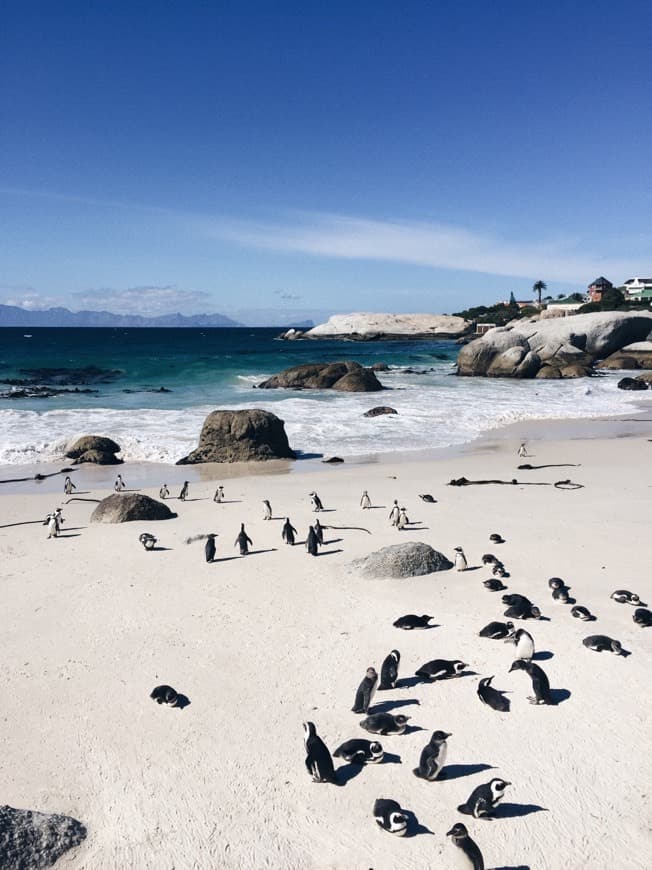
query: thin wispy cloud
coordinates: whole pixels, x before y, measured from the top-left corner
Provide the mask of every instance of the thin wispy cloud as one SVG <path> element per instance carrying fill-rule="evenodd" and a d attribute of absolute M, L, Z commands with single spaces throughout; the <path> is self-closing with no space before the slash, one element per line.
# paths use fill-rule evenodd
<path fill-rule="evenodd" d="M 177 312 L 194 313 L 204 312 L 212 303 L 210 294 L 204 291 L 184 290 L 174 285 L 165 286 L 139 286 L 127 288 L 104 288 L 73 293 L 70 297 L 76 309 L 105 310 L 127 314 L 145 314 L 149 316 L 155 316 Z"/>
<path fill-rule="evenodd" d="M 276 223 L 220 220 L 205 226 L 206 233 L 245 246 L 266 250 L 334 258 L 386 261 L 443 269 L 459 270 L 504 276 L 532 278 L 543 277 L 547 280 L 585 284 L 601 272 L 617 276 L 632 271 L 632 260 L 607 259 L 584 248 L 580 240 L 553 240 L 528 243 L 513 241 L 471 229 L 443 224 L 411 221 L 373 220 L 337 214 L 301 213 L 294 220 Z"/>

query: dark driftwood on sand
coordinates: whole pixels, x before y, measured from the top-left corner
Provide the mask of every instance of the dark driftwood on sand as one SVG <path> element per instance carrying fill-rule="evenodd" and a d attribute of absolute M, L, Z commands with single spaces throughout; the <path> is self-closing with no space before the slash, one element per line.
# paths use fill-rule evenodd
<path fill-rule="evenodd" d="M 71 497 L 64 503 L 68 504 L 73 501 L 91 502 L 96 503 L 100 503 L 100 499 L 89 498 L 75 497 Z"/>
<path fill-rule="evenodd" d="M 32 477 L 28 477 L 15 479 L 10 479 L 0 480 L 0 484 L 17 482 L 40 481 L 50 477 L 62 474 L 70 474 L 78 469 L 73 468 L 65 468 L 58 471 L 47 474 L 38 473 Z"/>
<path fill-rule="evenodd" d="M 564 463 L 562 464 L 555 464 L 539 465 L 523 464 L 517 466 L 518 470 L 535 470 L 548 468 L 563 467 L 580 467 L 580 464 Z"/>
<path fill-rule="evenodd" d="M 499 485 L 530 486 L 554 486 L 555 488 L 572 490 L 576 489 L 583 488 L 583 484 L 573 483 L 570 479 L 558 481 L 553 483 L 547 482 L 524 482 L 513 479 L 508 481 L 502 480 L 469 480 L 464 477 L 453 479 L 447 485 L 462 487 L 462 486 L 494 484 Z"/>
<path fill-rule="evenodd" d="M 357 530 L 364 531 L 369 534 L 372 534 L 368 529 L 360 527 L 342 527 L 330 525 L 323 525 L 322 527 L 323 529 L 344 530 Z"/>

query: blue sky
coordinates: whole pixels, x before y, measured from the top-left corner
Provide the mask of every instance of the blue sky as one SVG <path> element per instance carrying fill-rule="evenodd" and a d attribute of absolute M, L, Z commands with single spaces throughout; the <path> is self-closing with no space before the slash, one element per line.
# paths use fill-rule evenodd
<path fill-rule="evenodd" d="M 601 273 L 615 282 L 652 271 L 652 66 L 649 49 L 652 12 L 648 2 L 458 2 L 443 0 L 316 2 L 65 2 L 8 2 L 3 5 L 3 42 L 0 54 L 0 301 L 39 307 L 53 304 L 144 313 L 255 310 L 338 311 L 361 310 L 451 311 L 515 294 L 528 298 L 533 280 L 544 279 L 553 293 L 580 289 Z"/>

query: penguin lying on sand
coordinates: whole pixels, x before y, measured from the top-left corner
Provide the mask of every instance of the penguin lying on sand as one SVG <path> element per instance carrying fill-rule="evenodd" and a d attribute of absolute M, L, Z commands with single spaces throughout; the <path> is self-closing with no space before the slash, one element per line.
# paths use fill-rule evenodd
<path fill-rule="evenodd" d="M 632 617 L 634 622 L 642 627 L 648 627 L 652 626 L 652 612 L 644 608 L 638 608 L 635 612 Z"/>
<path fill-rule="evenodd" d="M 381 762 L 384 756 L 384 751 L 382 746 L 379 742 L 362 739 L 352 739 L 345 742 L 338 747 L 333 754 L 336 757 L 340 757 L 349 763 L 362 764 L 377 763 Z"/>
<path fill-rule="evenodd" d="M 621 655 L 623 652 L 621 643 L 605 635 L 594 635 L 586 638 L 582 641 L 583 645 L 591 650 L 600 652 L 605 651 L 609 651 L 617 655 Z"/>
<path fill-rule="evenodd" d="M 464 814 L 471 815 L 476 819 L 483 818 L 490 820 L 492 815 L 498 804 L 503 797 L 506 788 L 510 783 L 499 778 L 493 778 L 487 783 L 478 786 L 473 791 L 465 803 L 458 806 L 458 811 Z"/>
<path fill-rule="evenodd" d="M 481 678 L 478 685 L 477 693 L 481 701 L 489 706 L 493 709 L 500 712 L 509 712 L 510 708 L 510 700 L 504 697 L 503 692 L 494 688 L 491 683 L 494 677 Z"/>
<path fill-rule="evenodd" d="M 154 699 L 159 705 L 164 703 L 169 706 L 173 707 L 177 705 L 178 701 L 178 693 L 171 686 L 165 685 L 161 685 L 154 688 L 150 695 L 150 698 Z"/>
<path fill-rule="evenodd" d="M 373 809 L 373 814 L 376 822 L 381 829 L 398 836 L 403 836 L 407 833 L 408 818 L 397 802 L 391 799 L 381 799 L 375 801 Z"/>
<path fill-rule="evenodd" d="M 420 616 L 413 614 L 408 614 L 397 619 L 392 626 L 406 630 L 423 629 L 429 628 L 429 622 L 435 617 L 424 614 Z"/>
<path fill-rule="evenodd" d="M 371 733 L 375 733 L 383 735 L 402 735 L 406 730 L 409 717 L 401 714 L 395 715 L 388 713 L 379 713 L 370 715 L 359 723 L 362 728 Z"/>
<path fill-rule="evenodd" d="M 645 603 L 641 601 L 639 595 L 626 590 L 618 590 L 612 593 L 611 598 L 619 603 L 626 603 L 634 606 L 647 607 Z"/>
<path fill-rule="evenodd" d="M 450 660 L 437 659 L 428 662 L 424 664 L 415 672 L 416 676 L 421 677 L 424 681 L 431 682 L 453 678 L 461 676 L 467 664 L 459 660 Z"/>

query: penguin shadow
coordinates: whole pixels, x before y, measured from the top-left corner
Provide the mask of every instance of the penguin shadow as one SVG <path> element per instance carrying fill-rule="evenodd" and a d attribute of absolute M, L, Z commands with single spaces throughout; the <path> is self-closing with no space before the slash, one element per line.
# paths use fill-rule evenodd
<path fill-rule="evenodd" d="M 263 554 L 277 551 L 277 548 L 269 548 L 267 549 L 250 550 L 247 555 L 252 555 Z"/>
<path fill-rule="evenodd" d="M 72 538 L 80 536 L 80 534 L 76 533 L 72 534 L 68 533 L 61 533 L 61 532 L 55 537 L 62 538 Z"/>
<path fill-rule="evenodd" d="M 420 521 L 415 521 L 417 522 L 412 522 L 408 524 L 401 530 L 410 531 L 424 531 L 430 529 Z"/>
<path fill-rule="evenodd" d="M 406 677 L 398 679 L 396 683 L 396 688 L 401 688 L 403 689 L 412 688 L 423 683 L 424 682 L 421 678 L 416 676 Z"/>
<path fill-rule="evenodd" d="M 319 511 L 315 511 L 315 513 L 323 513 L 336 512 L 336 509 L 331 509 L 323 508 Z"/>
<path fill-rule="evenodd" d="M 520 865 L 516 866 L 506 866 L 495 868 L 493 870 L 531 870 L 530 865 Z"/>
<path fill-rule="evenodd" d="M 226 557 L 214 558 L 210 564 L 222 563 L 243 558 L 240 556 L 230 556 Z"/>
<path fill-rule="evenodd" d="M 179 500 L 187 502 L 193 502 L 200 501 L 209 500 L 208 497 L 201 497 L 189 498 L 187 497 L 183 499 L 178 498 L 177 496 L 177 500 Z"/>
<path fill-rule="evenodd" d="M 445 765 L 438 778 L 444 780 L 452 780 L 461 778 L 495 768 L 494 766 L 484 763 L 477 763 L 473 764 L 459 764 Z"/>
<path fill-rule="evenodd" d="M 403 733 L 405 735 L 419 732 L 428 730 L 422 726 L 414 725 L 408 725 Z"/>
<path fill-rule="evenodd" d="M 185 694 L 179 693 L 177 695 L 177 701 L 175 705 L 175 709 L 183 710 L 184 709 L 191 704 L 190 699 Z"/>
<path fill-rule="evenodd" d="M 542 650 L 535 653 L 533 657 L 533 661 L 543 661 L 552 659 L 554 657 L 554 653 L 550 651 L 546 650 Z"/>
<path fill-rule="evenodd" d="M 553 705 L 558 705 L 562 703 L 570 698 L 572 693 L 566 689 L 550 689 L 550 695 Z"/>
<path fill-rule="evenodd" d="M 384 752 L 383 759 L 381 763 L 384 764 L 401 764 L 402 760 L 400 755 L 393 753 Z"/>
<path fill-rule="evenodd" d="M 344 539 L 340 538 L 335 538 L 337 539 L 333 539 L 325 541 L 324 542 L 324 546 L 327 546 L 339 543 Z"/>
<path fill-rule="evenodd" d="M 419 822 L 413 811 L 401 808 L 401 811 L 407 819 L 407 828 L 405 837 L 408 838 L 423 834 L 434 834 L 434 832 Z"/>
<path fill-rule="evenodd" d="M 325 556 L 339 553 L 343 552 L 343 548 L 338 548 L 336 549 L 320 552 L 316 555 L 321 556 Z"/>
<path fill-rule="evenodd" d="M 373 505 L 368 508 L 365 509 L 369 510 L 386 510 L 388 506 L 382 505 Z"/>
<path fill-rule="evenodd" d="M 478 565 L 474 566 L 469 566 L 465 569 L 459 573 L 467 573 L 475 571 L 480 570 L 486 566 L 483 565 Z"/>
<path fill-rule="evenodd" d="M 503 818 L 517 818 L 526 816 L 538 812 L 547 812 L 549 809 L 533 804 L 500 803 L 494 810 L 494 817 L 498 819 Z"/>
<path fill-rule="evenodd" d="M 68 527 L 65 532 L 73 532 L 85 530 L 88 527 Z"/>
<path fill-rule="evenodd" d="M 349 762 L 337 768 L 335 772 L 338 785 L 344 786 L 360 774 L 365 766 L 364 764 L 358 764 L 351 762 Z"/>
<path fill-rule="evenodd" d="M 150 548 L 149 552 L 154 551 L 168 551 L 172 549 L 171 547 L 157 546 L 155 545 L 154 547 Z"/>
<path fill-rule="evenodd" d="M 217 504 L 227 504 L 238 503 L 242 503 L 242 500 L 237 500 L 233 499 L 227 500 L 228 499 L 224 499 L 220 502 L 214 502 Z"/>
<path fill-rule="evenodd" d="M 394 709 L 409 706 L 420 705 L 420 701 L 417 699 L 398 699 L 396 700 L 389 700 L 374 704 L 372 709 L 374 714 L 389 712 Z"/>
<path fill-rule="evenodd" d="M 134 488 L 133 489 L 129 488 L 125 488 L 125 489 L 120 490 L 120 492 L 128 493 L 135 492 L 139 492 L 142 490 Z"/>

